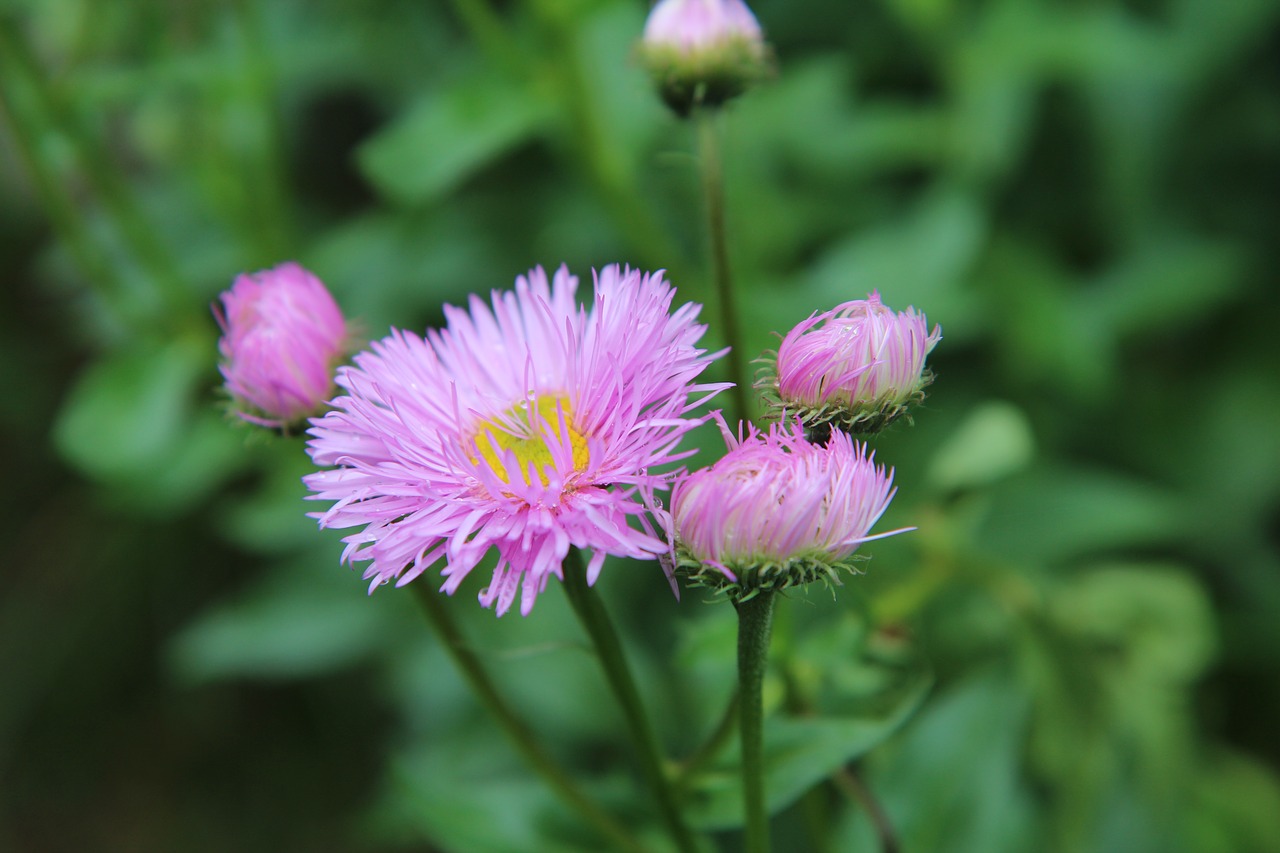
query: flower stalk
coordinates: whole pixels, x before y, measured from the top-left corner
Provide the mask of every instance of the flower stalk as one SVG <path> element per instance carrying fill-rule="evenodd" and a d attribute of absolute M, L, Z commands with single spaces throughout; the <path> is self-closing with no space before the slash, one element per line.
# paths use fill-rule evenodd
<path fill-rule="evenodd" d="M 557 761 L 548 754 L 535 734 L 502 697 L 476 654 L 466 642 L 448 610 L 447 600 L 429 584 L 409 584 L 427 622 L 440 641 L 442 646 L 480 701 L 491 714 L 529 764 L 561 799 L 619 849 L 639 853 L 645 850 L 622 825 L 587 798 Z"/>
<path fill-rule="evenodd" d="M 870 819 L 879 843 L 881 853 L 900 853 L 901 848 L 894 828 L 887 814 L 855 766 L 851 765 L 838 771 L 832 778 L 835 785 L 843 794 L 862 808 Z"/>
<path fill-rule="evenodd" d="M 770 846 L 768 815 L 765 802 L 763 747 L 763 679 L 767 662 L 768 650 L 776 592 L 765 590 L 735 601 L 739 619 L 738 648 L 739 694 L 739 728 L 741 741 L 743 790 L 745 819 L 745 849 L 750 853 L 768 853 Z"/>
<path fill-rule="evenodd" d="M 739 322 L 727 243 L 723 170 L 719 134 L 716 124 L 716 110 L 699 110 L 696 119 L 702 174 L 702 181 L 707 217 L 712 273 L 720 318 L 730 349 L 727 356 L 733 387 L 731 393 L 737 417 L 743 420 L 751 420 L 754 414 L 746 391 L 751 385 L 744 356 L 744 339 Z"/>
<path fill-rule="evenodd" d="M 661 817 L 678 849 L 684 853 L 695 853 L 698 849 L 695 837 L 685 822 L 675 796 L 674 788 L 664 768 L 663 754 L 646 713 L 612 621 L 596 593 L 588 585 L 586 568 L 580 551 L 574 548 L 563 565 L 564 587 L 571 606 L 589 637 L 609 685 L 622 711 L 639 755 L 642 773 L 658 805 Z"/>

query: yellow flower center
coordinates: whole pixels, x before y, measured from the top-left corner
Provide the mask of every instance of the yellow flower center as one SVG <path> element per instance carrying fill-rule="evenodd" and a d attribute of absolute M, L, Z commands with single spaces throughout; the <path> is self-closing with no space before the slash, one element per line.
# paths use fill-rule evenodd
<path fill-rule="evenodd" d="M 505 483 L 509 481 L 507 470 L 501 459 L 502 451 L 514 452 L 526 484 L 530 482 L 528 473 L 531 464 L 544 486 L 548 483 L 545 468 L 555 465 L 551 448 L 562 444 L 565 438 L 561 433 L 561 412 L 572 453 L 573 470 L 584 470 L 590 460 L 586 438 L 573 427 L 572 411 L 567 398 L 559 395 L 538 396 L 530 403 L 520 403 L 503 415 L 483 422 L 479 426 L 474 441 L 476 451 L 497 477 Z"/>

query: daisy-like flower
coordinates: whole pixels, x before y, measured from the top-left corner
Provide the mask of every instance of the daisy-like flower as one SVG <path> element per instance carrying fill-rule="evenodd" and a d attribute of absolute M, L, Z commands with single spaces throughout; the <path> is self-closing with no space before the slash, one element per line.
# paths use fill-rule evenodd
<path fill-rule="evenodd" d="M 869 536 L 869 532 L 894 496 L 891 472 L 876 464 L 866 446 L 837 431 L 823 445 L 808 442 L 801 424 L 773 424 L 765 434 L 748 425 L 747 436 L 735 439 L 720 421 L 729 452 L 711 467 L 683 475 L 673 487 L 671 509 L 677 536 L 677 570 L 696 584 L 726 591 L 740 601 L 766 590 L 776 590 L 820 580 L 838 584 L 838 569 L 851 569 L 854 553 L 860 544 L 913 529 L 907 528 Z"/>
<path fill-rule="evenodd" d="M 519 595 L 526 616 L 551 576 L 562 577 L 561 566 L 571 545 L 591 552 L 587 581 L 594 584 L 607 554 L 652 560 L 669 549 L 655 534 L 653 491 L 666 488 L 672 475 L 662 470 L 688 454 L 676 451 L 682 435 L 703 420 L 688 415 L 721 385 L 695 385 L 695 379 L 716 356 L 694 346 L 706 328 L 695 321 L 700 307 L 689 303 L 670 313 L 674 292 L 663 276 L 609 266 L 596 275 L 594 300 L 589 310 L 576 301 L 577 279 L 561 266 L 550 283 L 541 267 L 517 279 L 514 292 L 494 292 L 491 305 L 473 295 L 467 309 L 446 306 L 447 327 L 422 337 L 398 330 L 357 356 L 337 377 L 346 394 L 332 402 L 336 410 L 313 422 L 309 451 L 317 466 L 336 466 L 304 478 L 315 499 L 335 501 L 329 511 L 317 514 L 323 527 L 364 528 L 346 538 L 345 562 L 371 561 L 364 574 L 373 587 L 393 581 L 402 586 L 442 561 L 443 591 L 451 595 L 487 552 L 497 549 L 497 566 L 479 601 L 503 615 Z"/>
<path fill-rule="evenodd" d="M 882 304 L 878 292 L 872 292 L 866 300 L 849 301 L 828 312 L 813 315 L 792 329 L 781 341 L 774 364 L 760 386 L 766 392 L 775 412 L 790 412 L 820 435 L 832 427 L 865 434 L 879 431 L 924 398 L 924 389 L 933 379 L 925 367 L 926 358 L 942 337 L 938 325 L 929 333 L 925 316 L 911 307 L 899 314 Z"/>
<path fill-rule="evenodd" d="M 225 386 L 236 403 L 240 417 L 258 425 L 284 429 L 317 412 L 334 391 L 333 372 L 347 350 L 348 329 L 340 309 L 321 281 L 301 266 L 290 261 L 268 270 L 238 276 L 230 289 L 221 294 L 221 309 L 215 304 L 212 309 L 224 334 L 219 342 Z"/>
<path fill-rule="evenodd" d="M 696 106 L 715 107 L 739 94 L 768 72 L 769 56 L 760 25 L 743 0 L 660 0 L 652 10 L 647 20 L 639 50 L 642 61 L 653 77 L 664 100 L 678 115 L 685 116 Z"/>

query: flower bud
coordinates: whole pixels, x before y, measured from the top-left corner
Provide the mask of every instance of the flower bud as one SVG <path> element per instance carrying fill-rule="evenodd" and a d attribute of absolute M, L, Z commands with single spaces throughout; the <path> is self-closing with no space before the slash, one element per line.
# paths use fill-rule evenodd
<path fill-rule="evenodd" d="M 754 15 L 742 0 L 660 0 L 652 10 L 646 24 L 640 48 L 641 60 L 654 79 L 663 101 L 682 118 L 699 106 L 716 107 L 738 95 L 768 72 L 769 59 L 761 28 Z"/>
<path fill-rule="evenodd" d="M 698 585 L 723 590 L 739 601 L 766 590 L 778 590 L 819 580 L 839 584 L 837 569 L 851 569 L 854 552 L 862 542 L 899 533 L 902 529 L 870 537 L 869 530 L 884 512 L 893 496 L 892 474 L 876 464 L 864 445 L 837 431 L 823 444 L 809 443 L 800 424 L 773 424 L 766 434 L 749 425 L 747 437 L 734 440 L 720 421 L 730 451 L 712 466 L 683 476 L 673 487 L 671 512 L 676 534 L 677 572 Z"/>
<path fill-rule="evenodd" d="M 212 308 L 224 335 L 219 342 L 225 386 L 235 402 L 239 417 L 262 426 L 285 429 L 318 412 L 332 395 L 334 370 L 346 351 L 347 327 L 339 307 L 320 280 L 296 263 L 288 262 L 269 270 L 240 275 Z"/>
<path fill-rule="evenodd" d="M 911 308 L 900 314 L 883 305 L 875 291 L 865 300 L 849 301 L 828 312 L 813 315 L 792 329 L 781 341 L 775 363 L 760 385 L 775 412 L 790 412 L 816 435 L 823 435 L 832 427 L 856 433 L 875 433 L 905 413 L 911 405 L 922 400 L 933 375 L 925 369 L 926 358 L 941 338 L 940 326 L 928 331 L 926 317 Z"/>

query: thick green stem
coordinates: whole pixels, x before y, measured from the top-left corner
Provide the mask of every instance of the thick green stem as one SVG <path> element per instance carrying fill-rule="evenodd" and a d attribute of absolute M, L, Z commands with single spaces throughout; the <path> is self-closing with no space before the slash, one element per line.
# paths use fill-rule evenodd
<path fill-rule="evenodd" d="M 700 157 L 701 161 L 713 276 L 721 323 L 730 348 L 727 358 L 734 386 L 732 393 L 737 416 L 749 421 L 754 416 L 747 390 L 752 384 L 745 361 L 744 340 L 739 323 L 728 252 L 725 218 L 724 182 L 718 131 L 715 122 L 715 111 L 701 110 L 695 118 L 698 129 Z"/>
<path fill-rule="evenodd" d="M 644 848 L 635 841 L 627 830 L 585 796 L 564 770 L 545 750 L 535 734 L 502 698 L 475 652 L 468 646 L 448 610 L 446 599 L 429 585 L 420 582 L 408 585 L 415 593 L 428 623 L 440 640 L 442 645 L 483 705 L 487 708 L 534 770 L 538 772 L 560 798 L 621 850 L 643 853 Z"/>
<path fill-rule="evenodd" d="M 677 848 L 685 853 L 696 853 L 697 844 L 680 811 L 671 782 L 664 768 L 663 754 L 646 713 L 611 620 L 600 599 L 589 587 L 582 555 L 574 548 L 564 565 L 564 587 L 570 603 L 591 640 L 607 681 L 623 713 L 639 755 L 643 776 L 657 802 L 661 816 Z"/>
<path fill-rule="evenodd" d="M 768 853 L 770 846 L 768 816 L 765 804 L 763 753 L 763 713 L 762 688 L 767 659 L 771 625 L 776 593 L 762 590 L 751 597 L 736 602 L 739 619 L 738 656 L 740 708 L 739 725 L 741 740 L 743 792 L 745 813 L 745 839 L 747 853 Z"/>

